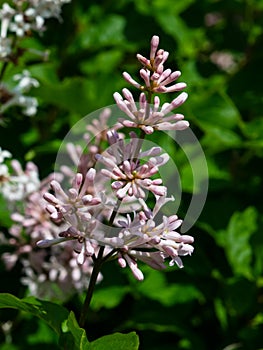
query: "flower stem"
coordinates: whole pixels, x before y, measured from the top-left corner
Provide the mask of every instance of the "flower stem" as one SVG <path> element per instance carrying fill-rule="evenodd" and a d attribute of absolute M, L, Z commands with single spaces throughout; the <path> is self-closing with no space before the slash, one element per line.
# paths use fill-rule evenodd
<path fill-rule="evenodd" d="M 0 83 L 3 79 L 3 77 L 8 65 L 8 61 L 5 61 L 3 64 L 2 68 L 0 72 Z"/>
<path fill-rule="evenodd" d="M 89 285 L 86 296 L 81 313 L 79 321 L 79 325 L 80 327 L 84 327 L 87 314 L 90 304 L 95 287 L 97 279 L 103 263 L 103 257 L 104 247 L 102 246 L 99 251 L 98 255 L 95 261 L 94 262 L 92 273 L 90 278 Z"/>
<path fill-rule="evenodd" d="M 95 287 L 98 276 L 102 266 L 104 262 L 106 262 L 116 251 L 116 249 L 114 249 L 104 257 L 103 256 L 104 251 L 105 247 L 101 246 L 98 253 L 97 257 L 94 256 L 93 259 L 94 263 L 92 271 L 86 296 L 81 312 L 81 314 L 79 320 L 79 326 L 83 328 L 85 324 L 85 322 L 90 304 Z M 109 220 L 109 225 L 112 226 L 115 218 L 117 214 L 122 201 L 120 200 L 119 199 L 113 211 Z"/>

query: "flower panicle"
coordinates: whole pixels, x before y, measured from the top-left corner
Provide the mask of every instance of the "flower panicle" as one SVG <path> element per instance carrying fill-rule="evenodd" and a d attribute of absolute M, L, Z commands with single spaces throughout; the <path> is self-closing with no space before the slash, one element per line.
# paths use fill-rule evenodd
<path fill-rule="evenodd" d="M 186 87 L 185 83 L 177 82 L 182 73 L 164 67 L 169 55 L 167 51 L 159 48 L 159 36 L 152 36 L 149 59 L 139 54 L 136 56 L 143 67 L 140 71 L 143 85 L 136 82 L 127 71 L 122 74 L 126 80 L 141 91 L 137 104 L 131 91 L 125 87 L 121 94 L 115 91 L 114 98 L 119 108 L 126 116 L 118 119 L 117 125 L 106 132 L 105 124 L 109 115 L 107 109 L 103 118 L 92 122 L 87 128 L 87 132 L 95 135 L 95 147 L 92 151 L 93 161 L 92 166 L 82 165 L 82 171 L 73 176 L 71 187 L 67 190 L 56 180 L 51 181 L 51 190 L 44 193 L 46 203 L 46 211 L 54 223 L 62 226 L 58 236 L 38 241 L 39 248 L 62 244 L 72 244 L 77 255 L 77 264 L 83 266 L 90 257 L 95 264 L 98 258 L 103 262 L 110 258 L 116 259 L 122 268 L 129 267 L 136 279 L 141 281 L 145 278 L 138 265 L 139 260 L 156 269 L 164 269 L 167 265 L 183 267 L 182 256 L 192 255 L 194 238 L 189 235 L 180 234 L 179 230 L 183 221 L 174 214 L 170 216 L 160 214 L 163 206 L 175 198 L 167 196 L 168 190 L 159 175 L 160 168 L 169 162 L 169 155 L 156 146 L 144 151 L 142 146 L 145 136 L 159 130 L 185 130 L 189 125 L 181 113 L 172 112 L 183 105 L 189 94 L 181 91 Z M 140 137 L 134 132 L 129 133 L 129 141 L 125 141 L 125 136 L 116 130 L 122 127 L 141 129 Z M 81 151 L 72 144 L 68 147 L 72 155 L 72 160 L 76 164 L 81 161 Z M 179 92 L 181 93 L 170 102 L 162 104 L 158 94 Z M 150 208 L 147 200 L 148 193 L 153 194 L 154 208 Z M 108 142 L 108 147 L 104 152 L 102 145 Z"/>
<path fill-rule="evenodd" d="M 143 66 L 139 73 L 144 82 L 143 85 L 134 80 L 128 72 L 123 72 L 123 76 L 126 81 L 138 89 L 152 93 L 162 93 L 177 92 L 183 90 L 187 85 L 183 82 L 176 83 L 172 85 L 168 84 L 174 83 L 181 75 L 181 71 L 173 71 L 169 68 L 164 70 L 164 64 L 167 60 L 169 56 L 169 52 L 162 49 L 158 50 L 159 42 L 159 37 L 155 35 L 151 38 L 150 58 L 147 58 L 140 54 L 137 54 L 137 59 Z"/>
<path fill-rule="evenodd" d="M 141 129 L 146 134 L 151 134 L 156 130 L 183 130 L 189 127 L 189 122 L 184 120 L 183 114 L 171 114 L 173 110 L 182 106 L 188 97 L 187 92 L 180 92 L 185 89 L 187 85 L 183 82 L 177 82 L 181 75 L 180 71 L 173 71 L 169 68 L 164 69 L 164 65 L 168 58 L 169 54 L 168 52 L 158 48 L 159 44 L 159 37 L 155 35 L 151 39 L 150 58 L 147 58 L 137 53 L 137 58 L 144 67 L 139 70 L 139 74 L 143 81 L 142 84 L 138 82 L 127 72 L 123 72 L 124 79 L 130 84 L 141 91 L 138 104 L 136 103 L 132 94 L 126 87 L 122 91 L 122 95 L 116 91 L 113 96 L 118 107 L 128 118 L 119 118 L 119 123 L 125 127 Z M 165 103 L 161 107 L 158 94 L 170 93 L 179 92 L 181 93 L 169 103 Z"/>

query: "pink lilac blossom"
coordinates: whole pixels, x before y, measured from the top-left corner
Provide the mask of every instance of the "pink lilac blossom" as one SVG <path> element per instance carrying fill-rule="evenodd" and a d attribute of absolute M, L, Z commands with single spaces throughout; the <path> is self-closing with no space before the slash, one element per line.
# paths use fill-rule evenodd
<path fill-rule="evenodd" d="M 40 240 L 37 245 L 42 248 L 55 246 L 61 243 L 72 244 L 77 255 L 77 263 L 81 265 L 90 259 L 96 264 L 98 260 L 105 261 L 109 258 L 116 259 L 122 268 L 128 265 L 136 279 L 143 280 L 144 276 L 138 265 L 138 261 L 142 261 L 155 269 L 164 269 L 168 258 L 170 266 L 176 264 L 179 268 L 183 267 L 181 256 L 191 255 L 194 249 L 192 245 L 194 241 L 193 237 L 188 235 L 182 235 L 177 231 L 183 222 L 175 215 L 168 216 L 164 215 L 159 219 L 162 207 L 174 198 L 167 198 L 167 189 L 162 183 L 162 179 L 156 177 L 160 168 L 170 159 L 166 153 L 162 154 L 160 147 L 154 147 L 142 152 L 142 147 L 146 133 L 150 134 L 157 130 L 182 130 L 190 126 L 182 114 L 169 114 L 185 102 L 187 95 L 184 91 L 169 103 L 164 103 L 161 107 L 159 96 L 154 97 L 152 107 L 150 103 L 154 93 L 166 93 L 180 91 L 185 88 L 186 83 L 174 83 L 182 74 L 178 71 L 173 72 L 169 69 L 164 69 L 164 64 L 169 56 L 168 52 L 158 49 L 159 39 L 156 35 L 151 40 L 150 59 L 138 54 L 137 59 L 145 66 L 140 71 L 140 75 L 144 81 L 144 85 L 140 85 L 125 71 L 124 78 L 130 83 L 142 91 L 138 106 L 135 102 L 131 92 L 127 89 L 122 90 L 124 98 L 118 93 L 113 94 L 118 107 L 131 119 L 119 119 L 118 126 L 132 127 L 144 131 L 140 139 L 135 132 L 129 133 L 129 141 L 125 141 L 125 136 L 119 134 L 114 128 L 106 133 L 102 122 L 97 121 L 88 126 L 87 130 L 95 135 L 97 154 L 95 158 L 102 167 L 95 170 L 94 165 L 85 167 L 85 163 L 90 158 L 82 159 L 86 172 L 77 173 L 73 179 L 72 187 L 65 193 L 58 181 L 51 181 L 51 188 L 54 194 L 48 192 L 43 195 L 48 204 L 46 208 L 52 220 L 56 223 L 63 223 L 67 226 L 60 232 L 58 236 L 51 239 Z M 111 187 L 115 197 L 103 190 L 104 183 L 101 176 L 111 179 Z M 154 194 L 155 204 L 152 210 L 146 202 L 146 190 Z M 74 145 L 70 145 L 72 157 L 77 163 L 80 158 L 80 151 Z M 106 140 L 107 135 L 108 147 L 104 152 L 101 146 Z M 129 211 L 121 210 L 123 202 L 128 206 Z M 134 200 L 138 202 L 136 206 L 130 205 Z M 100 192 L 94 189 L 100 187 Z"/>
<path fill-rule="evenodd" d="M 173 73 L 171 69 L 164 69 L 164 64 L 169 56 L 168 52 L 161 49 L 157 50 L 159 43 L 159 36 L 153 36 L 151 42 L 150 59 L 146 58 L 140 54 L 137 54 L 137 58 L 144 67 L 140 71 L 140 75 L 144 81 L 145 85 L 142 85 L 138 83 L 131 77 L 129 73 L 125 72 L 122 74 L 126 81 L 142 91 L 146 91 L 154 93 L 167 93 L 171 92 L 180 91 L 186 87 L 186 84 L 182 82 L 171 85 L 169 87 L 165 86 L 172 83 L 178 79 L 181 75 L 181 71 L 174 71 Z"/>
<path fill-rule="evenodd" d="M 21 165 L 18 160 L 12 158 L 11 163 L 11 167 L 14 173 L 10 173 L 10 172 L 6 164 L 0 164 L 0 194 L 9 202 L 13 202 L 21 200 L 34 191 L 38 190 L 40 183 L 38 169 L 34 163 L 30 162 L 26 163 L 25 170 L 23 170 Z"/>
<path fill-rule="evenodd" d="M 165 103 L 160 109 L 160 100 L 158 96 L 155 96 L 153 105 L 149 105 L 146 99 L 145 93 L 141 93 L 138 105 L 135 102 L 133 96 L 129 90 L 125 88 L 123 92 L 125 99 L 118 93 L 113 94 L 118 107 L 131 119 L 119 118 L 119 122 L 126 127 L 140 128 L 147 134 L 152 134 L 156 130 L 185 130 L 190 124 L 184 120 L 184 116 L 181 114 L 176 114 L 168 115 L 172 110 L 182 105 L 188 97 L 187 93 L 183 92 L 170 103 Z"/>
<path fill-rule="evenodd" d="M 156 269 L 162 269 L 166 267 L 164 263 L 166 258 L 170 258 L 170 267 L 176 263 L 180 268 L 184 267 L 180 256 L 191 255 L 194 249 L 191 245 L 194 240 L 192 236 L 186 235 L 180 235 L 176 230 L 182 225 L 182 220 L 178 219 L 177 215 L 173 215 L 169 217 L 163 216 L 161 223 L 157 226 L 155 220 L 156 216 L 164 204 L 173 199 L 162 196 L 157 199 L 154 209 L 152 211 L 147 207 L 135 216 L 133 220 L 128 217 L 124 219 L 119 219 L 118 224 L 125 227 L 120 231 L 119 238 L 123 239 L 122 246 L 118 253 L 118 260 L 121 267 L 125 267 L 127 262 L 136 278 L 140 280 L 143 276 L 137 265 L 137 260 L 140 260 L 152 267 Z"/>
<path fill-rule="evenodd" d="M 164 69 L 164 64 L 169 56 L 168 52 L 161 49 L 158 50 L 159 40 L 159 36 L 153 36 L 151 43 L 150 58 L 148 59 L 138 53 L 137 58 L 143 67 L 140 71 L 140 75 L 144 82 L 144 86 L 136 81 L 126 72 L 122 73 L 125 80 L 138 89 L 142 91 L 139 98 L 139 103 L 135 103 L 132 93 L 126 88 L 122 89 L 123 96 L 116 91 L 113 95 L 117 105 L 130 119 L 123 118 L 119 118 L 119 122 L 126 127 L 140 128 L 147 134 L 151 134 L 156 130 L 183 130 L 190 126 L 188 122 L 183 120 L 184 116 L 181 114 L 170 114 L 173 110 L 179 107 L 186 101 L 188 94 L 183 92 L 173 99 L 171 103 L 165 103 L 161 107 L 159 97 L 155 95 L 152 103 L 152 95 L 158 93 L 168 93 L 182 91 L 187 85 L 182 82 L 173 84 L 181 75 L 181 71 L 173 71 L 170 69 Z"/>
<path fill-rule="evenodd" d="M 180 256 L 191 255 L 194 249 L 192 244 L 194 240 L 192 236 L 186 235 L 182 235 L 176 230 L 182 225 L 182 220 L 178 219 L 177 215 L 163 216 L 161 222 L 157 224 L 157 215 L 164 204 L 173 199 L 164 195 L 157 198 L 155 206 L 152 211 L 141 199 L 141 211 L 133 213 L 133 220 L 129 215 L 123 216 L 119 214 L 115 222 L 119 229 L 117 234 L 113 236 L 108 236 L 108 231 L 104 231 L 90 215 L 88 223 L 83 221 L 83 216 L 78 215 L 78 221 L 69 220 L 71 225 L 67 230 L 60 232 L 60 238 L 56 238 L 49 240 L 42 240 L 37 243 L 38 246 L 43 248 L 67 241 L 76 240 L 79 246 L 74 248 L 78 254 L 77 261 L 80 265 L 95 254 L 94 246 L 105 246 L 107 254 L 112 252 L 112 257 L 116 257 L 121 267 L 129 266 L 134 276 L 140 281 L 144 278 L 142 272 L 139 268 L 137 263 L 138 259 L 155 269 L 162 269 L 166 268 L 165 261 L 168 257 L 170 266 L 177 264 L 178 267 L 182 268 L 183 264 Z M 64 212 L 63 217 L 66 221 L 68 217 L 67 213 L 75 211 L 78 212 L 78 208 L 71 203 L 71 209 L 68 200 L 63 203 L 56 199 L 49 196 L 45 198 L 51 203 L 52 201 L 56 212 Z M 51 209 L 50 212 L 55 213 Z"/>
<path fill-rule="evenodd" d="M 79 254 L 73 251 L 71 244 L 67 243 L 60 245 L 52 246 L 49 251 L 37 249 L 36 244 L 39 240 L 49 240 L 56 239 L 61 231 L 68 229 L 64 222 L 54 222 L 49 219 L 49 214 L 46 209 L 46 202 L 42 195 L 48 191 L 50 181 L 55 177 L 58 181 L 62 181 L 62 174 L 51 174 L 46 178 L 40 181 L 38 177 L 38 169 L 33 163 L 29 163 L 24 172 L 18 160 L 11 159 L 12 167 L 10 170 L 6 164 L 0 164 L 0 166 L 6 166 L 5 179 L 2 173 L 0 176 L 6 187 L 6 183 L 15 177 L 17 183 L 21 182 L 23 196 L 16 196 L 16 200 L 9 194 L 5 197 L 7 201 L 12 203 L 12 212 L 11 217 L 13 224 L 10 229 L 7 236 L 1 233 L 0 237 L 0 241 L 3 246 L 9 247 L 8 252 L 4 252 L 1 256 L 7 270 L 11 270 L 19 262 L 22 267 L 22 272 L 21 283 L 27 286 L 30 294 L 39 297 L 48 297 L 52 299 L 61 299 L 65 300 L 71 296 L 76 292 L 80 293 L 87 288 L 90 275 L 92 271 L 91 261 L 88 260 L 80 266 L 77 263 L 76 259 Z M 4 162 L 5 158 L 11 158 L 11 152 L 0 150 L 0 163 Z M 33 186 L 29 175 L 33 172 Z M 10 171 L 12 170 L 16 172 L 15 176 Z M 5 190 L 1 195 L 6 195 Z M 19 202 L 23 197 L 23 203 Z M 101 280 L 101 274 L 98 279 Z"/>
<path fill-rule="evenodd" d="M 59 233 L 59 238 L 41 240 L 36 244 L 40 247 L 44 248 L 63 242 L 73 240 L 75 244 L 74 250 L 79 253 L 77 259 L 78 263 L 81 265 L 86 261 L 87 257 L 91 257 L 95 252 L 97 242 L 94 239 L 94 235 L 99 232 L 98 219 L 104 207 L 103 199 L 103 195 L 100 197 L 96 197 L 89 193 L 88 194 L 88 189 L 92 187 L 96 173 L 95 169 L 91 168 L 87 173 L 85 178 L 78 172 L 73 180 L 72 186 L 68 191 L 68 193 L 65 192 L 57 181 L 53 180 L 50 185 L 55 194 L 55 196 L 47 191 L 44 195 L 44 199 L 49 203 L 46 208 L 47 211 L 50 215 L 51 220 L 56 223 L 64 223 L 67 227 Z"/>
<path fill-rule="evenodd" d="M 96 155 L 102 151 L 102 145 L 107 139 L 107 132 L 110 130 L 116 130 L 123 126 L 117 123 L 112 126 L 108 125 L 110 117 L 112 112 L 110 108 L 105 108 L 99 113 L 98 118 L 93 119 L 86 127 L 86 132 L 81 137 L 79 144 L 71 142 L 67 142 L 66 147 L 67 153 L 70 159 L 71 165 L 66 166 L 65 164 L 62 164 L 59 170 L 68 178 L 73 179 L 76 173 L 76 170 L 84 176 L 89 169 L 95 167 L 96 161 Z M 91 187 L 88 191 L 92 191 Z"/>
<path fill-rule="evenodd" d="M 118 133 L 109 132 L 108 135 L 109 135 L 108 139 L 111 146 L 107 151 L 97 156 L 97 159 L 105 165 L 109 169 L 102 169 L 102 174 L 114 180 L 111 185 L 112 189 L 116 192 L 117 199 L 122 199 L 126 196 L 141 198 L 145 198 L 145 190 L 152 192 L 155 195 L 164 195 L 166 187 L 161 185 L 162 181 L 160 178 L 156 179 L 151 179 L 152 176 L 158 173 L 159 167 L 166 163 L 169 159 L 168 153 L 160 155 L 161 151 L 160 147 L 152 147 L 150 150 L 143 152 L 139 149 L 137 154 L 136 154 L 140 139 L 137 138 L 135 134 L 130 134 L 131 138 L 129 143 L 125 144 L 123 140 L 119 138 Z M 149 160 L 145 161 L 145 157 L 150 157 Z M 142 160 L 145 162 L 142 164 Z"/>

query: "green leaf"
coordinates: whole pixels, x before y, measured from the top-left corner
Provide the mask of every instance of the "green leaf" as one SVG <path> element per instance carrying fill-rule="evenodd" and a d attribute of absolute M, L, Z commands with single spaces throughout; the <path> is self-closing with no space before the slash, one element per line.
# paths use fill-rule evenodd
<path fill-rule="evenodd" d="M 185 284 L 168 284 L 166 281 L 165 274 L 162 272 L 150 269 L 152 270 L 147 270 L 147 277 L 143 283 L 138 286 L 138 290 L 149 299 L 155 300 L 159 302 L 165 306 L 171 306 L 177 304 L 188 302 L 197 299 L 202 299 L 202 294 L 194 286 Z"/>
<path fill-rule="evenodd" d="M 57 343 L 57 337 L 55 333 L 51 330 L 47 323 L 39 321 L 38 328 L 33 334 L 28 334 L 27 338 L 28 344 L 32 345 L 39 344 L 39 343 L 46 344 L 46 346 Z"/>
<path fill-rule="evenodd" d="M 203 129 L 206 130 L 207 126 L 217 126 L 226 129 L 231 129 L 238 125 L 240 119 L 240 115 L 238 109 L 232 101 L 227 94 L 222 91 L 218 91 L 211 94 L 204 94 L 202 99 L 198 94 L 194 103 L 193 107 L 196 115 L 198 116 L 198 121 Z"/>
<path fill-rule="evenodd" d="M 181 17 L 175 14 L 170 11 L 168 13 L 167 9 L 156 10 L 156 18 L 159 23 L 165 32 L 173 37 L 178 43 L 178 53 L 186 56 L 191 58 L 195 57 L 196 52 L 205 44 L 204 34 L 202 29 L 197 29 L 193 30 L 185 24 Z"/>
<path fill-rule="evenodd" d="M 248 207 L 244 212 L 235 212 L 232 216 L 230 220 L 229 224 L 226 230 L 219 233 L 221 234 L 217 236 L 218 243 L 225 248 L 226 255 L 234 273 L 248 278 L 252 278 L 252 265 L 251 267 L 253 250 L 250 241 L 252 235 L 256 232 L 257 228 L 257 213 L 256 209 L 252 207 Z"/>
<path fill-rule="evenodd" d="M 0 293 L 0 308 L 11 308 L 26 312 L 35 316 L 41 319 L 47 323 L 57 334 L 61 334 L 61 325 L 64 320 L 67 319 L 68 311 L 64 307 L 57 304 L 45 301 L 42 301 L 33 297 L 26 298 L 20 299 L 11 294 L 7 293 Z"/>
<path fill-rule="evenodd" d="M 209 126 L 207 124 L 206 129 L 206 134 L 203 138 L 201 142 L 203 147 L 209 149 L 209 152 L 220 152 L 227 149 L 232 148 L 237 148 L 243 146 L 242 140 L 241 139 L 236 133 L 231 130 L 219 127 Z"/>
<path fill-rule="evenodd" d="M 206 159 L 207 161 L 209 177 L 211 179 L 217 179 L 226 180 L 230 180 L 230 176 L 229 172 L 217 163 L 212 157 Z"/>
<path fill-rule="evenodd" d="M 227 315 L 227 311 L 224 305 L 223 304 L 221 299 L 217 298 L 215 298 L 214 303 L 215 311 L 217 318 L 219 321 L 223 329 L 227 329 L 228 324 Z"/>
<path fill-rule="evenodd" d="M 103 307 L 110 309 L 115 307 L 120 304 L 125 295 L 129 290 L 129 288 L 125 286 L 109 286 L 111 287 L 107 287 L 96 290 L 92 299 L 91 304 L 91 308 L 94 310 L 98 310 Z"/>
<path fill-rule="evenodd" d="M 1 346 L 1 350 L 19 350 L 20 348 L 15 345 L 7 343 L 5 344 L 0 344 Z"/>
<path fill-rule="evenodd" d="M 257 288 L 255 283 L 243 277 L 236 276 L 228 280 L 225 284 L 225 291 L 224 300 L 226 304 L 226 307 L 229 313 L 239 315 L 239 316 L 244 315 L 254 308 L 256 304 L 257 294 Z"/>
<path fill-rule="evenodd" d="M 121 51 L 116 49 L 115 49 L 104 52 L 101 52 L 94 57 L 95 58 L 88 60 L 90 61 L 84 61 L 81 65 L 81 70 L 86 74 L 103 73 L 109 73 L 111 74 L 113 70 L 114 70 L 120 65 L 121 61 L 123 55 Z"/>
<path fill-rule="evenodd" d="M 131 332 L 127 334 L 117 333 L 115 333 L 111 335 L 107 335 L 100 338 L 92 342 L 90 347 L 89 350 L 137 350 L 139 347 L 139 339 L 135 332 Z"/>
<path fill-rule="evenodd" d="M 81 44 L 83 48 L 92 48 L 92 49 L 106 46 L 107 45 L 122 45 L 125 40 L 123 32 L 125 27 L 125 18 L 116 14 L 107 14 L 107 16 L 103 13 L 102 7 L 94 5 L 96 6 L 92 6 L 93 14 L 91 14 L 90 18 L 83 18 L 83 31 L 81 34 Z M 92 21 L 96 20 L 96 25 L 92 25 Z M 87 35 L 86 30 L 89 30 L 89 35 Z"/>
<path fill-rule="evenodd" d="M 64 329 L 64 334 L 61 335 L 59 342 L 61 347 L 65 350 L 89 350 L 91 349 L 84 329 L 79 327 L 78 323 L 73 312 L 70 312 L 68 319 L 64 324 L 63 331 Z"/>
<path fill-rule="evenodd" d="M 263 136 L 263 120 L 261 116 L 260 117 L 253 120 L 249 122 L 243 124 L 243 131 L 246 136 L 251 139 L 257 139 L 262 140 Z"/>
<path fill-rule="evenodd" d="M 167 12 L 167 8 L 171 10 L 173 14 L 178 14 L 187 9 L 194 1 L 194 0 L 175 1 L 173 0 L 156 0 L 151 2 L 143 1 L 135 1 L 135 5 L 138 10 L 143 13 L 148 14 L 156 14 L 159 12 L 158 11 L 162 10 Z"/>
<path fill-rule="evenodd" d="M 90 86 L 83 79 L 78 77 L 72 78 L 67 78 L 62 81 L 64 82 L 55 83 L 51 81 L 49 82 L 45 82 L 36 90 L 35 95 L 37 98 L 41 98 L 43 100 L 47 103 L 51 103 L 65 110 L 86 115 L 89 111 L 89 106 L 87 105 L 89 90 Z"/>

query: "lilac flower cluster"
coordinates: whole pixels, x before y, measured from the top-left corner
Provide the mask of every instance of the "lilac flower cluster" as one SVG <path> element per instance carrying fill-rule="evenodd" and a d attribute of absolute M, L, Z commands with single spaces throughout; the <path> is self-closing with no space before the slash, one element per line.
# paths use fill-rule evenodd
<path fill-rule="evenodd" d="M 174 114 L 173 110 L 182 105 L 188 96 L 183 91 L 169 103 L 161 104 L 157 94 L 179 92 L 185 87 L 185 83 L 175 83 L 182 73 L 163 68 L 169 53 L 158 48 L 159 39 L 156 35 L 151 40 L 150 59 L 137 55 L 138 60 L 144 67 L 139 71 L 145 85 L 138 84 L 128 73 L 124 73 L 124 78 L 141 92 L 138 105 L 129 89 L 123 89 L 123 97 L 117 92 L 113 95 L 118 107 L 124 114 L 114 125 L 110 125 L 111 109 L 105 108 L 99 116 L 87 125 L 83 137 L 85 147 L 71 142 L 66 145 L 72 164 L 60 164 L 59 171 L 40 181 L 37 166 L 31 162 L 27 163 L 24 170 L 20 163 L 12 158 L 10 152 L 0 150 L 0 194 L 12 207 L 12 216 L 13 224 L 7 235 L 0 235 L 1 243 L 9 246 L 9 251 L 3 254 L 2 258 L 7 268 L 11 270 L 18 261 L 22 264 L 24 273 L 21 282 L 27 286 L 30 294 L 40 297 L 61 298 L 62 293 L 65 299 L 76 292 L 81 292 L 89 287 L 89 282 L 93 277 L 99 282 L 103 276 L 99 273 L 94 277 L 94 268 L 109 260 L 116 260 L 122 269 L 128 266 L 137 280 L 143 281 L 144 277 L 139 265 L 140 261 L 155 269 L 165 269 L 167 264 L 183 267 L 182 257 L 193 253 L 193 236 L 182 235 L 178 232 L 182 222 L 175 213 L 171 216 L 163 215 L 162 210 L 166 203 L 175 199 L 168 196 L 168 190 L 160 177 L 160 169 L 168 163 L 169 155 L 158 146 L 144 148 L 147 135 L 163 130 L 183 130 L 189 125 L 182 114 Z M 38 83 L 26 73 L 16 78 L 21 89 L 26 89 Z M 134 129 L 127 133 L 123 127 Z"/>
<path fill-rule="evenodd" d="M 81 168 L 86 171 L 75 174 L 70 188 L 65 192 L 58 181 L 51 181 L 51 192 L 44 193 L 44 197 L 48 204 L 46 208 L 53 222 L 63 224 L 64 228 L 56 238 L 40 240 L 37 245 L 43 248 L 51 247 L 60 243 L 71 243 L 74 251 L 78 253 L 77 263 L 81 265 L 88 260 L 92 260 L 94 264 L 101 263 L 107 260 L 117 259 L 121 267 L 129 266 L 136 279 L 143 280 L 143 275 L 138 266 L 138 259 L 156 269 L 162 269 L 166 267 L 165 260 L 169 259 L 169 265 L 176 263 L 179 267 L 183 267 L 181 256 L 190 255 L 193 251 L 193 237 L 186 235 L 181 235 L 178 230 L 182 223 L 176 215 L 160 217 L 163 205 L 174 198 L 167 198 L 167 189 L 158 176 L 160 167 L 165 165 L 169 158 L 168 154 L 162 153 L 160 147 L 154 147 L 142 152 L 142 146 L 146 135 L 161 130 L 182 130 L 188 127 L 189 123 L 183 120 L 184 116 L 180 114 L 170 114 L 172 110 L 182 105 L 187 98 L 187 94 L 183 92 L 171 102 L 160 106 L 160 99 L 153 94 L 181 91 L 186 86 L 185 82 L 166 86 L 179 78 L 180 72 L 173 72 L 169 69 L 163 69 L 169 53 L 158 48 L 159 38 L 155 36 L 151 40 L 150 59 L 137 55 L 139 62 L 143 64 L 140 74 L 144 81 L 144 86 L 137 83 L 128 73 L 124 73 L 124 78 L 135 87 L 141 90 L 140 100 L 137 108 L 131 91 L 123 89 L 124 100 L 119 93 L 115 93 L 114 97 L 118 106 L 130 119 L 120 118 L 117 124 L 107 131 L 100 129 L 95 138 L 96 141 L 107 140 L 109 148 L 103 150 L 102 144 L 98 146 L 93 165 L 89 167 L 83 167 L 83 157 Z M 116 132 L 120 125 L 140 130 L 140 135 L 133 131 L 127 135 Z M 153 193 L 155 200 L 154 208 L 147 201 L 147 193 Z M 110 181 L 111 193 L 106 190 L 107 181 Z M 88 149 L 94 150 L 93 144 L 88 144 Z M 94 130 L 95 122 L 88 130 Z"/>
<path fill-rule="evenodd" d="M 11 270 L 19 262 L 22 267 L 21 283 L 28 287 L 29 294 L 42 298 L 43 297 L 51 299 L 64 300 L 72 296 L 76 292 L 80 293 L 87 289 L 92 269 L 91 262 L 87 260 L 85 264 L 79 265 L 77 262 L 78 253 L 73 250 L 70 243 L 63 245 L 65 246 L 58 245 L 51 247 L 50 250 L 41 250 L 35 247 L 37 241 L 47 239 L 54 239 L 62 230 L 67 228 L 62 222 L 54 222 L 49 219 L 49 213 L 46 209 L 46 202 L 43 196 L 48 190 L 50 181 L 55 178 L 60 182 L 64 176 L 62 173 L 50 174 L 47 178 L 40 180 L 37 166 L 31 162 L 27 163 L 24 170 L 18 160 L 12 158 L 11 153 L 5 150 L 0 150 L 0 194 L 7 202 L 12 212 L 11 217 L 13 223 L 9 230 L 8 235 L 0 233 L 0 243 L 7 247 L 7 252 L 3 253 L 1 257 L 5 265 L 7 270 Z M 10 165 L 5 161 L 10 159 Z M 100 275 L 99 280 L 103 277 Z"/>
<path fill-rule="evenodd" d="M 12 156 L 10 152 L 5 150 L 3 152 L 0 147 L 0 193 L 8 202 L 12 202 L 22 200 L 28 195 L 33 192 L 38 190 L 40 183 L 39 177 L 38 170 L 35 164 L 31 162 L 27 162 L 25 170 L 23 170 L 20 163 L 15 159 L 11 159 L 11 166 L 12 170 L 11 173 L 7 164 L 5 164 L 5 158 L 11 158 Z"/>
<path fill-rule="evenodd" d="M 119 108 L 131 119 L 122 118 L 118 121 L 127 127 L 133 127 L 142 129 L 146 134 L 150 134 L 157 130 L 181 130 L 185 129 L 189 126 L 188 122 L 183 120 L 184 116 L 181 114 L 176 114 L 168 115 L 171 111 L 180 106 L 184 103 L 188 96 L 186 92 L 183 92 L 169 103 L 165 103 L 160 107 L 160 100 L 158 96 L 154 97 L 152 106 L 150 105 L 152 101 L 152 95 L 155 93 L 162 93 L 177 92 L 182 90 L 186 87 L 186 83 L 176 83 L 167 87 L 181 76 L 181 71 L 176 71 L 172 72 L 171 69 L 164 69 L 164 64 L 170 53 L 161 49 L 158 50 L 159 40 L 159 36 L 153 36 L 151 41 L 150 60 L 137 53 L 137 58 L 143 67 L 140 71 L 140 75 L 144 81 L 144 85 L 140 84 L 131 77 L 129 73 L 124 72 L 123 75 L 127 82 L 142 91 L 139 100 L 139 104 L 136 105 L 132 94 L 128 89 L 124 88 L 122 92 L 125 99 L 117 92 L 113 95 Z"/>
<path fill-rule="evenodd" d="M 0 232 L 0 243 L 7 247 L 8 252 L 3 253 L 1 257 L 7 269 L 11 271 L 18 262 L 22 265 L 23 272 L 20 283 L 28 287 L 29 294 L 42 298 L 65 300 L 75 293 L 80 293 L 87 289 L 92 271 L 92 261 L 86 258 L 87 247 L 97 253 L 98 248 L 94 241 L 90 247 L 81 237 L 72 248 L 72 241 L 68 239 L 73 232 L 63 218 L 54 211 L 50 202 L 53 197 L 48 193 L 50 184 L 58 192 L 62 180 L 67 185 L 74 179 L 74 191 L 82 182 L 84 174 L 95 165 L 95 156 L 100 150 L 101 144 L 107 139 L 106 132 L 111 111 L 106 107 L 97 119 L 93 120 L 87 127 L 83 137 L 84 144 L 89 144 L 89 152 L 85 154 L 80 144 L 67 143 L 67 152 L 73 166 L 62 165 L 59 172 L 53 173 L 44 179 L 40 180 L 38 168 L 33 162 L 27 162 L 24 169 L 18 160 L 14 159 L 9 151 L 0 149 L 0 196 L 4 198 L 11 212 L 12 225 L 9 230 L 8 235 Z M 80 215 L 82 219 L 82 230 L 87 230 L 88 225 L 92 230 L 92 222 L 86 221 L 87 227 L 84 228 L 85 213 L 81 214 L 79 198 L 75 198 L 75 203 L 80 208 L 76 216 L 69 211 L 66 215 L 73 228 Z M 92 180 L 95 171 L 91 169 L 86 177 L 86 181 L 77 197 L 81 198 L 84 193 L 94 193 L 94 188 Z M 64 245 L 53 245 L 47 250 L 37 248 L 36 243 L 40 241 L 49 242 L 50 240 L 67 241 Z M 86 195 L 83 201 L 86 206 L 90 199 L 90 195 Z M 61 188 L 61 203 L 67 196 Z M 82 172 L 76 176 L 74 170 L 75 166 Z M 103 194 L 97 201 L 103 205 L 104 201 Z M 71 198 L 65 210 L 70 209 Z M 98 274 L 98 282 L 102 279 L 102 275 Z M 103 213 L 105 214 L 107 209 L 104 205 Z M 107 207 L 113 204 L 107 203 Z"/>

